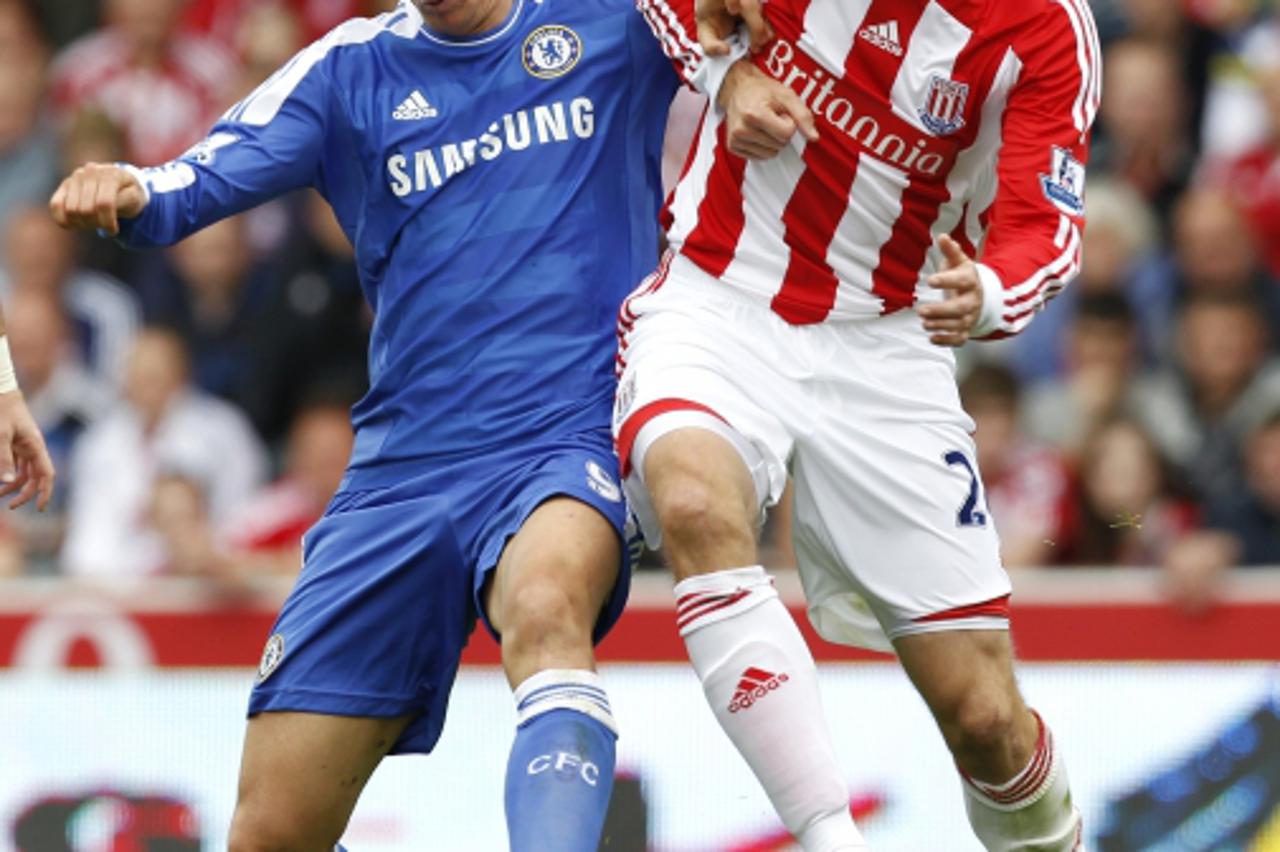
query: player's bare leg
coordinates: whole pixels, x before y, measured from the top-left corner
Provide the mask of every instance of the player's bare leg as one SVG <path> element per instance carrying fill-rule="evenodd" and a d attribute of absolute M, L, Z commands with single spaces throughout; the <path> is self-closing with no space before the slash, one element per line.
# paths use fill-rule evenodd
<path fill-rule="evenodd" d="M 757 553 L 757 498 L 752 477 L 733 446 L 723 438 L 705 429 L 689 428 L 675 431 L 657 439 L 644 457 L 645 482 L 662 526 L 665 556 L 678 582 L 695 576 L 755 564 Z"/>
<path fill-rule="evenodd" d="M 505 548 L 492 584 L 486 591 L 486 611 L 495 629 L 502 635 L 503 667 L 513 688 L 540 671 L 551 668 L 594 669 L 592 631 L 602 608 L 617 580 L 621 555 L 619 537 L 607 520 L 591 507 L 570 498 L 558 498 L 545 502 L 529 518 Z"/>
<path fill-rule="evenodd" d="M 1022 700 L 1014 678 L 1011 645 L 1007 631 L 957 630 L 900 637 L 894 644 L 905 669 L 935 717 L 950 751 L 963 775 L 966 807 L 973 829 L 989 851 L 1042 850 L 1065 852 L 1079 848 L 1080 818 L 1072 803 L 1065 768 L 1047 728 Z"/>
<path fill-rule="evenodd" d="M 593 852 L 598 846 L 612 786 L 616 730 L 606 695 L 595 671 L 592 635 L 598 617 L 617 580 L 622 546 L 612 524 L 593 508 L 570 498 L 556 498 L 541 504 L 507 545 L 485 596 L 486 613 L 502 637 L 503 664 L 518 706 L 518 726 L 507 774 L 506 807 L 512 851 Z"/>
<path fill-rule="evenodd" d="M 391 719 L 362 718 L 291 712 L 263 712 L 248 721 L 237 800 L 228 846 L 231 852 L 329 852 L 334 849 L 347 824 L 358 797 L 376 767 L 409 721 L 409 716 Z"/>
<path fill-rule="evenodd" d="M 837 762 L 824 719 L 812 655 L 756 556 L 758 500 L 753 480 L 737 449 L 724 437 L 703 428 L 681 428 L 656 439 L 643 457 L 644 480 L 663 531 L 664 548 L 677 580 L 677 618 L 688 652 L 717 720 L 750 765 L 785 824 L 808 852 L 866 848 L 849 812 L 847 787 Z"/>

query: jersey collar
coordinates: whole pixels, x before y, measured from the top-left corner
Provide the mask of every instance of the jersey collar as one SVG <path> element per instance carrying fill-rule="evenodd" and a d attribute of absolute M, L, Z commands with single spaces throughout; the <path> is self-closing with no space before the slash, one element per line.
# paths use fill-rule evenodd
<path fill-rule="evenodd" d="M 433 30 L 426 25 L 419 9 L 411 0 L 402 0 L 402 6 L 407 7 L 418 20 L 420 33 L 431 42 L 450 48 L 466 48 L 487 45 L 500 40 L 514 28 L 522 13 L 525 0 L 513 0 L 511 9 L 502 23 L 495 28 L 475 35 L 462 37 L 443 34 Z"/>

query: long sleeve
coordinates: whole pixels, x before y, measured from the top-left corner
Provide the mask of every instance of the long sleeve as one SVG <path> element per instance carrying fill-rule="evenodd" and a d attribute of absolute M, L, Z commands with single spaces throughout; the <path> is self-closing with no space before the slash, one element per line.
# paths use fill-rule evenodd
<path fill-rule="evenodd" d="M 974 336 L 991 339 L 1009 336 L 1022 330 L 1040 309 L 1075 277 L 1079 269 L 1084 218 L 1084 186 L 1090 129 L 1100 101 L 1100 52 L 1088 4 L 1074 0 L 1047 1 L 1044 14 L 1014 46 L 1023 67 L 1004 111 L 995 200 L 989 212 L 989 232 L 979 269 L 984 291 L 984 307 Z"/>
<path fill-rule="evenodd" d="M 715 99 L 730 67 L 748 53 L 744 40 L 739 34 L 730 39 L 732 53 L 724 57 L 710 57 L 705 54 L 698 41 L 694 10 L 694 0 L 636 0 L 636 6 L 645 19 L 664 52 L 685 84 L 695 91 Z"/>
<path fill-rule="evenodd" d="M 330 134 L 337 94 L 320 64 L 329 49 L 327 38 L 303 50 L 244 100 L 228 110 L 206 138 L 177 159 L 153 168 L 140 169 L 127 166 L 144 185 L 149 200 L 138 219 L 121 221 L 121 242 L 134 247 L 169 245 L 219 219 L 228 217 L 290 190 L 322 183 L 322 160 L 334 141 Z"/>

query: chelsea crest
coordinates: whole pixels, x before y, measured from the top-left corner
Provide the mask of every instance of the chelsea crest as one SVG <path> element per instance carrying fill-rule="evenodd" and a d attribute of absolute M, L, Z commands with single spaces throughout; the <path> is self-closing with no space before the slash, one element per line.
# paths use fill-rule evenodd
<path fill-rule="evenodd" d="M 529 34 L 524 43 L 522 53 L 524 67 L 532 76 L 542 79 L 551 79 L 565 74 L 574 68 L 581 57 L 583 50 L 582 41 L 575 31 L 565 26 L 557 25 L 541 26 Z"/>

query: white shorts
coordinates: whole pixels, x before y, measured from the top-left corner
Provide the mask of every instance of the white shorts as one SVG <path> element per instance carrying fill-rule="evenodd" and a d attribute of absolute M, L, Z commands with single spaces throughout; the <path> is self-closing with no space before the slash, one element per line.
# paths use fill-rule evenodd
<path fill-rule="evenodd" d="M 642 480 L 644 454 L 658 437 L 685 426 L 711 429 L 734 444 L 754 478 L 762 512 L 780 499 L 790 472 L 795 484 L 794 539 L 810 619 L 820 635 L 833 642 L 888 649 L 888 638 L 942 629 L 1007 629 L 1010 582 L 1000 562 L 998 538 L 985 503 L 971 436 L 973 423 L 960 406 L 951 351 L 931 344 L 912 310 L 874 319 L 791 326 L 756 297 L 728 287 L 679 256 L 670 259 L 625 302 L 620 316 L 619 385 L 613 429 L 624 472 L 626 490 L 651 546 L 660 546 L 660 532 Z"/>

